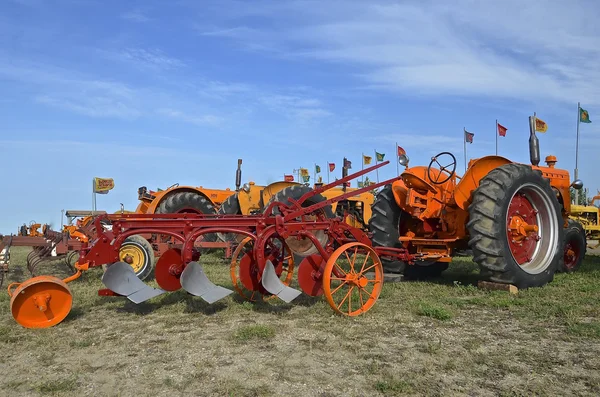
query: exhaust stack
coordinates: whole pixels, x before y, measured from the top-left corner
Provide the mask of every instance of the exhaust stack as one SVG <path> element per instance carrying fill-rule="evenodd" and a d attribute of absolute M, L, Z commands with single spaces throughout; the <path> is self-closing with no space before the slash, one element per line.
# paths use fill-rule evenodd
<path fill-rule="evenodd" d="M 241 182 L 241 169 L 242 159 L 238 159 L 238 164 L 236 172 L 236 180 L 235 185 L 236 183 L 236 189 L 234 190 L 238 191 L 240 190 Z"/>
<path fill-rule="evenodd" d="M 531 164 L 537 167 L 540 161 L 539 140 L 535 134 L 535 116 L 529 116 L 530 132 L 529 146 L 530 158 Z"/>

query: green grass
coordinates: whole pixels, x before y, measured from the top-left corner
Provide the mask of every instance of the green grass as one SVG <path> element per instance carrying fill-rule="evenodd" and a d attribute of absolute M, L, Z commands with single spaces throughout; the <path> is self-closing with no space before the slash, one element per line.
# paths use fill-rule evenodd
<path fill-rule="evenodd" d="M 323 297 L 300 296 L 288 305 L 280 300 L 252 303 L 242 301 L 235 293 L 212 305 L 182 291 L 164 294 L 138 305 L 118 297 L 99 297 L 101 271 L 95 268 L 69 285 L 74 296 L 72 311 L 64 322 L 50 329 L 31 330 L 20 327 L 11 317 L 8 295 L 0 291 L 0 366 L 4 369 L 0 387 L 12 395 L 128 395 L 151 396 L 161 394 L 186 395 L 200 390 L 207 395 L 263 396 L 282 395 L 330 396 L 463 395 L 600 395 L 600 258 L 588 255 L 579 273 L 556 275 L 554 281 L 544 287 L 520 291 L 515 295 L 500 291 L 488 291 L 477 289 L 478 269 L 468 258 L 457 258 L 441 278 L 424 282 L 386 283 L 376 304 L 367 314 L 352 318 L 335 314 Z M 231 289 L 228 262 L 214 254 L 203 256 L 201 262 L 209 278 L 218 285 Z M 27 250 L 13 250 L 10 281 L 23 281 L 28 275 L 22 271 Z M 42 273 L 67 277 L 66 267 L 49 262 L 39 268 Z M 292 287 L 298 288 L 295 278 Z"/>
<path fill-rule="evenodd" d="M 243 341 L 243 342 L 255 339 L 262 340 L 269 340 L 274 338 L 276 333 L 274 328 L 270 326 L 266 325 L 248 325 L 239 328 L 234 334 L 234 338 L 239 341 Z"/>

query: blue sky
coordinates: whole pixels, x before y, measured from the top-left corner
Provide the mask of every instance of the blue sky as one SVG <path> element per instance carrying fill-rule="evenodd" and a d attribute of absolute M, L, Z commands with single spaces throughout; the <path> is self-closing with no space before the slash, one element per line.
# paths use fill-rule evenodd
<path fill-rule="evenodd" d="M 234 187 L 236 158 L 243 158 L 243 179 L 265 184 L 280 179 L 295 168 L 336 162 L 338 173 L 344 155 L 352 161 L 354 170 L 361 168 L 361 153 L 383 152 L 393 162 L 379 171 L 379 179 L 395 177 L 395 141 L 406 149 L 413 165 L 427 165 L 432 154 L 450 149 L 459 158 L 458 171 L 463 171 L 463 126 L 475 134 L 474 143 L 468 146 L 469 157 L 478 157 L 495 152 L 495 119 L 508 128 L 507 136 L 499 141 L 499 153 L 519 162 L 529 162 L 527 117 L 534 112 L 550 126 L 546 134 L 539 134 L 542 158 L 551 153 L 558 156 L 558 166 L 574 172 L 577 101 L 589 112 L 592 123 L 581 125 L 579 176 L 593 193 L 600 187 L 600 178 L 595 161 L 600 150 L 600 33 L 598 9 L 593 1 L 385 1 L 198 1 L 4 0 L 0 6 L 0 142 L 4 178 L 0 188 L 0 233 L 16 232 L 18 225 L 33 220 L 60 225 L 60 209 L 89 209 L 91 205 L 91 181 L 94 176 L 115 178 L 116 188 L 107 195 L 98 196 L 98 208 L 116 212 L 120 203 L 133 210 L 137 204 L 137 187 L 144 185 L 152 189 L 178 183 L 217 188 Z"/>

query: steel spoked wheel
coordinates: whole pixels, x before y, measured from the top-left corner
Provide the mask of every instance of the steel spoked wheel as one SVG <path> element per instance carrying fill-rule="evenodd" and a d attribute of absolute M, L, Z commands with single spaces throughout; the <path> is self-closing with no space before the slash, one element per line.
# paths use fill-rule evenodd
<path fill-rule="evenodd" d="M 230 267 L 230 276 L 235 291 L 243 298 L 248 301 L 253 302 L 257 301 L 261 296 L 264 301 L 272 300 L 275 296 L 268 293 L 261 284 L 261 271 L 253 256 L 254 243 L 254 239 L 250 237 L 246 237 L 237 247 L 232 256 Z M 265 257 L 272 262 L 275 268 L 276 273 L 284 285 L 288 286 L 291 282 L 293 277 L 295 265 L 293 256 L 289 248 L 276 239 L 271 239 L 267 244 L 268 253 Z"/>
<path fill-rule="evenodd" d="M 343 245 L 334 252 L 328 260 L 324 270 L 323 281 L 323 291 L 329 305 L 337 313 L 349 316 L 357 316 L 363 314 L 372 308 L 381 293 L 383 282 L 383 269 L 380 259 L 373 249 L 361 243 L 354 242 Z"/>

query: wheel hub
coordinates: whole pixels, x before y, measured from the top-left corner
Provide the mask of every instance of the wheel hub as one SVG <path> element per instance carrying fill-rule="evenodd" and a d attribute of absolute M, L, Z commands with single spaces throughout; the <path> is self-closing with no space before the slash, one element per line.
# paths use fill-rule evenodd
<path fill-rule="evenodd" d="M 537 217 L 538 212 L 533 206 L 526 196 L 522 194 L 517 194 L 512 199 L 508 209 L 507 218 L 507 236 L 510 249 L 516 261 L 519 265 L 523 265 L 531 261 L 534 255 L 540 237 L 538 234 L 540 229 L 539 228 Z"/>

